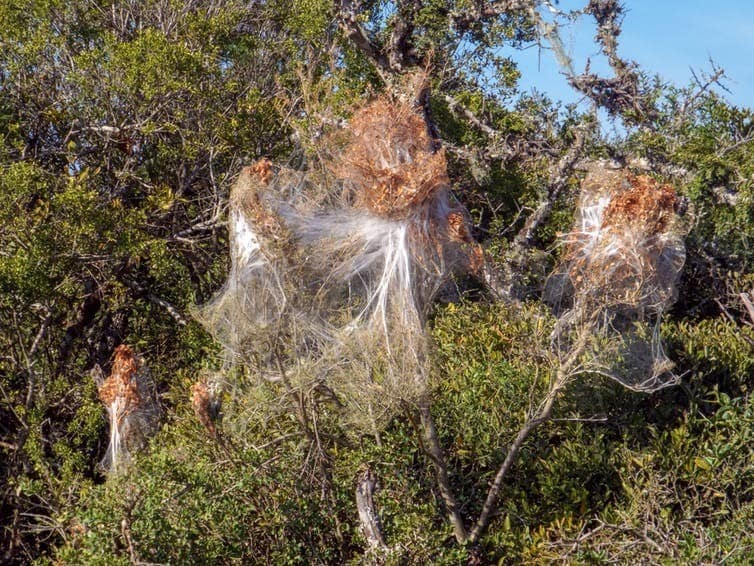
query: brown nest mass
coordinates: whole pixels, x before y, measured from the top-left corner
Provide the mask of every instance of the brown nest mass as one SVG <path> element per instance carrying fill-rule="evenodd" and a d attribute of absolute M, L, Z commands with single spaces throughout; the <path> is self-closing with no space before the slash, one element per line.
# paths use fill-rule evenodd
<path fill-rule="evenodd" d="M 118 397 L 125 400 L 124 409 L 120 416 L 121 418 L 134 410 L 141 403 L 137 383 L 134 377 L 140 366 L 131 348 L 126 345 L 120 345 L 115 349 L 113 365 L 111 374 L 104 382 L 99 389 L 99 398 L 106 405 L 111 405 Z"/>
<path fill-rule="evenodd" d="M 634 226 L 641 227 L 647 235 L 653 235 L 665 232 L 677 209 L 678 200 L 675 191 L 671 185 L 662 185 L 650 176 L 641 175 L 636 177 L 629 176 L 630 187 L 612 197 L 604 212 L 603 221 L 603 227 L 614 226 Z"/>
<path fill-rule="evenodd" d="M 346 182 L 346 187 L 353 192 L 355 205 L 384 217 L 399 218 L 407 216 L 413 208 L 427 201 L 435 191 L 448 185 L 447 166 L 444 151 L 434 151 L 433 141 L 429 135 L 423 117 L 408 104 L 381 97 L 372 102 L 355 114 L 349 123 L 347 144 L 331 163 L 331 169 L 336 176 Z"/>

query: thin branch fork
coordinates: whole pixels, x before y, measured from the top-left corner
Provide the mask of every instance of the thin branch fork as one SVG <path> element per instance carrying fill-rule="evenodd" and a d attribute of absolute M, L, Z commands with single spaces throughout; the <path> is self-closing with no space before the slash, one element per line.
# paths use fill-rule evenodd
<path fill-rule="evenodd" d="M 578 362 L 585 349 L 587 334 L 583 333 L 567 357 L 559 366 L 555 377 L 551 384 L 547 395 L 534 414 L 530 416 L 519 431 L 511 446 L 490 487 L 480 515 L 467 539 L 472 543 L 478 541 L 488 525 L 492 512 L 497 508 L 498 495 L 504 479 L 515 461 L 523 445 L 530 435 L 539 425 L 550 420 L 555 403 L 560 393 L 568 384 L 578 370 Z"/>
<path fill-rule="evenodd" d="M 724 69 L 717 67 L 714 62 L 710 59 L 710 63 L 712 67 L 712 74 L 708 76 L 703 72 L 701 76 L 705 79 L 703 83 L 692 69 L 692 75 L 698 87 L 684 101 L 680 109 L 673 120 L 675 127 L 679 127 L 692 111 L 698 107 L 698 102 L 702 95 L 710 89 L 714 85 L 722 86 L 721 81 L 726 77 Z"/>

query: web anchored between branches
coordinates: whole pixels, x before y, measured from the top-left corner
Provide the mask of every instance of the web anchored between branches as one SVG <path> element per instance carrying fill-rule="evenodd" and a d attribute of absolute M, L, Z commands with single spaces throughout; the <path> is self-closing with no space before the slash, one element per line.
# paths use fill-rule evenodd
<path fill-rule="evenodd" d="M 297 172 L 264 160 L 242 171 L 230 197 L 231 270 L 223 290 L 199 312 L 199 317 L 224 346 L 228 363 L 245 363 L 267 380 L 303 389 L 317 383 L 327 387 L 338 399 L 348 419 L 359 430 L 375 430 L 405 402 L 415 403 L 426 394 L 428 374 L 428 348 L 425 324 L 432 302 L 456 273 L 484 274 L 485 254 L 472 237 L 468 213 L 451 195 L 444 152 L 437 151 L 421 114 L 410 104 L 384 96 L 376 99 L 355 113 L 346 129 L 329 138 L 330 149 L 323 172 Z"/>
<path fill-rule="evenodd" d="M 675 298 L 677 280 L 685 258 L 684 231 L 675 190 L 652 179 L 595 165 L 583 181 L 575 225 L 563 238 L 563 263 L 549 281 L 547 294 L 559 317 L 552 337 L 553 378 L 542 402 L 532 408 L 495 476 L 477 522 L 468 532 L 453 490 L 429 403 L 430 347 L 425 325 L 431 304 L 456 274 L 469 273 L 486 282 L 489 272 L 484 252 L 473 239 L 467 211 L 451 196 L 444 153 L 436 148 L 423 119 L 411 104 L 384 96 L 357 111 L 345 130 L 329 138 L 322 171 L 298 172 L 263 160 L 243 170 L 230 195 L 231 270 L 223 290 L 197 314 L 223 346 L 228 366 L 245 365 L 263 382 L 279 384 L 296 408 L 297 417 L 309 441 L 317 441 L 316 424 L 307 412 L 307 396 L 316 390 L 331 396 L 354 433 L 377 432 L 400 409 L 413 406 L 424 449 L 435 469 L 439 488 L 458 541 L 478 540 L 491 518 L 503 480 L 532 430 L 550 418 L 559 392 L 583 372 L 603 373 L 634 390 L 652 391 L 677 382 L 659 336 L 660 317 Z M 206 385 L 194 389 L 194 403 L 201 418 L 207 390 Z"/>
<path fill-rule="evenodd" d="M 104 471 L 116 473 L 125 470 L 133 455 L 137 450 L 143 447 L 147 440 L 156 430 L 160 412 L 151 378 L 142 358 L 136 355 L 130 347 L 123 344 L 115 349 L 111 373 L 106 379 L 97 365 L 93 372 L 98 387 L 100 399 L 107 409 L 110 428 L 109 448 L 99 465 Z"/>
<path fill-rule="evenodd" d="M 677 213 L 679 200 L 673 188 L 647 176 L 635 176 L 624 170 L 611 169 L 601 164 L 594 164 L 583 181 L 575 224 L 572 230 L 561 237 L 565 247 L 563 263 L 549 281 L 547 294 L 560 314 L 553 337 L 557 349 L 568 350 L 580 334 L 590 336 L 590 369 L 609 376 L 631 389 L 649 392 L 677 383 L 678 378 L 671 372 L 673 365 L 664 352 L 659 330 L 662 315 L 675 300 L 677 283 L 685 258 L 685 225 Z"/>

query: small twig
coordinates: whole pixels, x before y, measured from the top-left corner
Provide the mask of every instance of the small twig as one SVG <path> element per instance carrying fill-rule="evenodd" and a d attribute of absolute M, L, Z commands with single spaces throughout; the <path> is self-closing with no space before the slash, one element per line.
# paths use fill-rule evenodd
<path fill-rule="evenodd" d="M 125 283 L 136 292 L 146 296 L 149 301 L 165 309 L 171 317 L 175 319 L 181 326 L 187 325 L 187 319 L 180 313 L 176 307 L 167 301 L 149 292 L 137 282 L 129 280 L 125 280 Z"/>
<path fill-rule="evenodd" d="M 597 416 L 593 417 L 588 417 L 584 418 L 580 417 L 574 417 L 552 418 L 551 417 L 550 422 L 568 422 L 591 423 L 603 423 L 608 422 L 608 418 L 605 416 Z"/>
<path fill-rule="evenodd" d="M 16 444 L 10 443 L 0 440 L 0 448 L 3 448 L 8 450 L 15 451 L 19 448 Z"/>

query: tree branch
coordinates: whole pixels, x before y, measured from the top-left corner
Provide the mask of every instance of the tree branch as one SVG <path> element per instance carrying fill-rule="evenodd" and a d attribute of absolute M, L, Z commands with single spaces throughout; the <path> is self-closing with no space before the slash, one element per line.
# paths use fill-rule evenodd
<path fill-rule="evenodd" d="M 145 296 L 151 302 L 165 309 L 171 317 L 175 319 L 177 323 L 184 327 L 187 323 L 187 320 L 174 305 L 163 299 L 149 292 L 135 281 L 126 280 L 125 283 L 136 292 Z"/>
<path fill-rule="evenodd" d="M 380 519 L 376 509 L 373 497 L 377 483 L 377 478 L 370 468 L 368 468 L 358 476 L 356 491 L 356 503 L 362 530 L 371 548 L 387 549 L 383 536 Z"/>
<path fill-rule="evenodd" d="M 477 0 L 472 7 L 461 13 L 455 13 L 450 16 L 451 23 L 457 30 L 464 31 L 468 29 L 476 23 L 496 18 L 504 14 L 519 12 L 528 12 L 536 7 L 538 2 L 535 0 L 498 0 L 491 2 L 486 2 Z"/>
<path fill-rule="evenodd" d="M 588 122 L 579 126 L 575 130 L 575 136 L 573 142 L 569 148 L 563 155 L 551 172 L 548 184 L 548 193 L 544 199 L 527 219 L 523 227 L 514 239 L 513 246 L 518 255 L 532 246 L 536 231 L 539 227 L 549 216 L 556 200 L 565 187 L 577 161 L 581 157 L 587 138 L 594 126 L 593 122 Z"/>
<path fill-rule="evenodd" d="M 423 439 L 422 447 L 432 463 L 436 473 L 436 477 L 441 496 L 445 504 L 450 521 L 453 528 L 456 540 L 460 543 L 466 542 L 468 537 L 460 511 L 460 507 L 450 485 L 447 468 L 447 464 L 439 440 L 435 424 L 427 401 L 422 401 L 419 407 L 419 413 Z"/>
<path fill-rule="evenodd" d="M 380 74 L 391 71 L 390 63 L 380 49 L 369 37 L 366 31 L 359 22 L 358 17 L 358 12 L 359 6 L 351 0 L 342 0 L 340 1 L 337 15 L 339 26 L 343 31 L 347 39 L 351 41 L 358 49 L 368 57 L 381 73 Z"/>
<path fill-rule="evenodd" d="M 629 113 L 634 112 L 639 116 L 632 117 L 633 121 L 646 123 L 655 118 L 657 113 L 646 95 L 641 90 L 640 77 L 635 63 L 627 61 L 618 56 L 617 51 L 618 43 L 617 39 L 621 32 L 620 22 L 624 9 L 618 0 L 591 0 L 584 12 L 593 16 L 597 24 L 597 33 L 596 40 L 602 52 L 606 56 L 615 76 L 610 78 L 604 78 L 590 72 L 589 62 L 585 72 L 579 75 L 570 75 L 568 80 L 572 87 L 583 93 L 611 115 L 619 115 L 627 118 Z"/>
<path fill-rule="evenodd" d="M 521 448 L 532 432 L 541 424 L 549 420 L 559 393 L 566 387 L 575 373 L 574 369 L 585 349 L 586 343 L 586 333 L 584 333 L 567 357 L 559 366 L 546 396 L 535 413 L 529 416 L 512 443 L 490 487 L 480 515 L 467 540 L 473 543 L 477 541 L 487 527 L 491 514 L 497 506 L 498 495 L 504 479 L 515 461 Z"/>

